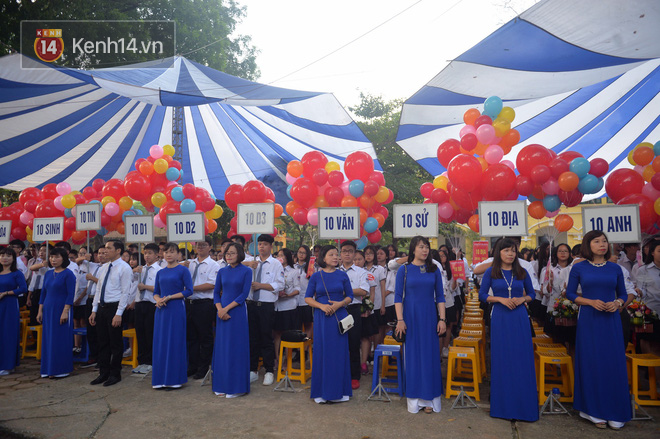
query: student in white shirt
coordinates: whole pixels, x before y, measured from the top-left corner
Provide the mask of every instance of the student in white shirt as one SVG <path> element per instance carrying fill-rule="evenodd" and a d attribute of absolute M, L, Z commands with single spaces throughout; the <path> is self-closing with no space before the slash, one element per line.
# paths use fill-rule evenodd
<path fill-rule="evenodd" d="M 298 262 L 294 265 L 297 271 L 298 280 L 300 287 L 300 293 L 298 296 L 298 304 L 297 308 L 299 316 L 299 320 L 303 328 L 308 337 L 313 339 L 313 308 L 308 305 L 305 301 L 305 295 L 309 281 L 308 271 L 310 259 L 312 254 L 310 248 L 303 244 L 297 251 L 297 258 Z"/>
<path fill-rule="evenodd" d="M 367 272 L 367 280 L 369 288 L 368 295 L 364 297 L 369 300 L 373 306 L 373 310 L 365 305 L 365 300 L 363 300 L 361 319 L 362 330 L 361 333 L 361 355 L 360 359 L 361 372 L 364 376 L 369 373 L 367 362 L 372 350 L 372 338 L 379 333 L 378 323 L 374 314 L 376 297 L 381 296 L 382 299 L 381 282 L 384 286 L 385 278 L 385 274 L 383 268 L 374 264 L 375 260 L 375 247 L 369 246 L 363 251 L 357 250 L 354 259 L 354 264 Z M 369 262 L 370 266 L 366 268 L 366 257 L 367 251 L 369 254 Z"/>
<path fill-rule="evenodd" d="M 86 314 L 85 314 L 87 323 L 92 312 L 94 299 L 97 287 L 99 273 L 101 266 L 107 262 L 105 247 L 101 247 L 91 256 L 96 256 L 95 260 L 89 262 L 89 271 L 85 277 L 87 284 Z M 98 352 L 98 339 L 96 327 L 87 324 L 87 340 L 89 348 L 89 359 L 86 366 L 90 367 L 97 364 Z"/>
<path fill-rule="evenodd" d="M 31 265 L 30 269 L 33 274 L 28 289 L 27 305 L 30 311 L 30 325 L 37 325 L 36 317 L 38 313 L 41 290 L 43 286 L 44 277 L 48 269 L 46 258 L 46 245 L 42 244 L 39 249 L 38 257 L 35 263 Z"/>
<path fill-rule="evenodd" d="M 87 282 L 85 278 L 87 273 L 87 251 L 86 247 L 81 247 L 79 251 L 72 249 L 69 253 L 71 261 L 70 266 L 74 265 L 78 266 L 78 271 L 76 279 L 76 286 L 73 304 L 73 317 L 74 329 L 78 328 L 82 328 L 86 326 L 85 320 L 87 291 Z M 74 355 L 80 354 L 82 349 L 82 335 L 75 335 L 74 340 Z"/>
<path fill-rule="evenodd" d="M 135 325 L 138 348 L 138 366 L 132 373 L 146 374 L 152 370 L 152 353 L 154 326 L 154 320 L 156 308 L 156 302 L 153 296 L 156 275 L 161 268 L 158 263 L 158 258 L 159 248 L 155 243 L 146 244 L 143 250 L 144 260 L 145 263 L 141 270 L 138 274 L 139 278 L 137 286 L 138 293 L 135 300 Z"/>
<path fill-rule="evenodd" d="M 275 303 L 274 332 L 275 353 L 278 357 L 282 332 L 289 330 L 299 330 L 301 326 L 297 309 L 298 304 L 298 300 L 301 290 L 298 274 L 300 272 L 294 267 L 293 254 L 290 249 L 284 248 L 277 253 L 277 258 L 284 267 L 284 287 L 279 293 L 278 299 Z"/>

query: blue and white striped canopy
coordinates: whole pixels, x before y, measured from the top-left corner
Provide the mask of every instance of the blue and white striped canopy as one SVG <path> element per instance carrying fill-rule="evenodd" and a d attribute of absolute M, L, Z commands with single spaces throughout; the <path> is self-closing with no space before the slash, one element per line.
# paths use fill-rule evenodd
<path fill-rule="evenodd" d="M 152 144 L 172 144 L 172 107 L 184 107 L 184 121 L 182 159 L 185 181 L 207 189 L 221 200 L 228 185 L 258 179 L 274 190 L 279 203 L 287 202 L 285 177 L 287 163 L 313 150 L 319 150 L 342 165 L 346 156 L 355 151 L 365 151 L 377 159 L 372 145 L 332 94 L 308 92 L 273 87 L 237 78 L 190 61 L 182 57 L 118 68 L 85 71 L 59 68 L 38 64 L 39 69 L 21 69 L 21 62 L 34 66 L 36 62 L 20 55 L 0 57 L 0 186 L 16 190 L 66 181 L 76 190 L 88 186 L 95 179 L 123 178 L 132 169 L 137 158 L 147 158 Z"/>
<path fill-rule="evenodd" d="M 642 141 L 654 143 L 660 139 L 660 3 L 656 0 L 600 0 L 596 1 L 546 0 L 540 2 L 499 29 L 453 61 L 426 85 L 404 103 L 397 143 L 431 174 L 438 175 L 445 171 L 436 158 L 437 147 L 445 140 L 459 137 L 465 111 L 473 106 L 482 110 L 485 98 L 496 95 L 516 110 L 516 117 L 512 125 L 521 133 L 521 140 L 505 158 L 514 162 L 523 146 L 534 143 L 544 145 L 558 153 L 570 150 L 581 152 L 587 159 L 599 157 L 608 161 L 611 171 L 623 167 L 631 167 L 626 158 L 629 151 Z M 588 198 L 601 196 L 602 192 Z"/>

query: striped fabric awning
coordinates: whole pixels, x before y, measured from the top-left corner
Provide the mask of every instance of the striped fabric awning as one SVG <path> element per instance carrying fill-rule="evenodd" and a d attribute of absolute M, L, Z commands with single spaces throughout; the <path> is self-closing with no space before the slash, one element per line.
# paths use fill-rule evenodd
<path fill-rule="evenodd" d="M 300 158 L 308 151 L 319 150 L 342 165 L 346 156 L 361 149 L 376 159 L 373 146 L 332 94 L 289 90 L 248 81 L 214 70 L 181 57 L 117 68 L 85 71 L 59 68 L 39 63 L 39 69 L 21 69 L 21 60 L 28 66 L 37 62 L 19 55 L 0 57 L 0 186 L 16 190 L 66 181 L 76 190 L 88 186 L 95 179 L 123 178 L 133 167 L 135 160 L 148 157 L 150 146 L 172 144 L 172 116 L 174 107 L 183 107 L 184 120 L 182 158 L 184 182 L 205 188 L 221 200 L 228 185 L 258 179 L 271 188 L 281 204 L 287 202 L 285 177 L 287 162 Z"/>
<path fill-rule="evenodd" d="M 551 148 L 558 153 L 569 150 L 581 152 L 587 159 L 599 157 L 608 161 L 611 171 L 623 167 L 632 167 L 626 159 L 629 151 L 642 141 L 657 142 L 660 137 L 660 2 L 653 0 L 636 0 L 632 1 L 606 0 L 578 2 L 571 0 L 544 0 L 509 22 L 452 62 L 404 104 L 397 140 L 398 144 L 431 174 L 438 175 L 445 171 L 436 158 L 437 147 L 445 140 L 459 137 L 465 111 L 473 106 L 482 110 L 485 98 L 496 95 L 517 112 L 512 126 L 520 132 L 521 140 L 505 158 L 515 163 L 518 152 L 526 145 L 535 143 Z M 604 195 L 602 191 L 585 199 L 591 199 Z"/>

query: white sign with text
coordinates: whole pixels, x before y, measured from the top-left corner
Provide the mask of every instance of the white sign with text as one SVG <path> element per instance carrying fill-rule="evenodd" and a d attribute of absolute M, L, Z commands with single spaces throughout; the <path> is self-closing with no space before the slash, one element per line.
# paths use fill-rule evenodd
<path fill-rule="evenodd" d="M 485 201 L 479 202 L 479 235 L 484 236 L 528 236 L 527 217 L 527 208 L 526 201 Z"/>
<path fill-rule="evenodd" d="M 393 238 L 410 238 L 416 236 L 433 237 L 437 237 L 438 231 L 438 205 L 434 203 L 429 203 L 425 204 L 397 204 L 393 206 Z"/>
<path fill-rule="evenodd" d="M 51 218 L 34 218 L 33 227 L 33 242 L 55 241 L 59 241 L 63 240 L 64 218 L 62 217 L 55 217 Z"/>
<path fill-rule="evenodd" d="M 583 231 L 585 235 L 588 231 L 596 230 L 603 231 L 607 236 L 609 242 L 618 243 L 641 242 L 641 229 L 638 205 L 613 205 L 611 206 L 586 206 L 582 207 L 583 222 Z"/>
<path fill-rule="evenodd" d="M 193 213 L 187 213 L 167 214 L 167 231 L 168 241 L 173 242 L 196 242 L 204 240 L 205 234 L 205 220 L 204 213 L 200 212 Z"/>
<path fill-rule="evenodd" d="M 334 240 L 343 239 L 356 240 L 360 238 L 360 209 L 357 207 L 347 207 L 345 208 L 318 208 L 318 223 L 319 239 L 327 239 Z"/>

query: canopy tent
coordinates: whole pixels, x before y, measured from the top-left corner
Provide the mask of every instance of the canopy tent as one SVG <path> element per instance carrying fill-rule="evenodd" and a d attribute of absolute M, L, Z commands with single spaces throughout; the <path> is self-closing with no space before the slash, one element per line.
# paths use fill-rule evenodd
<path fill-rule="evenodd" d="M 464 111 L 475 106 L 482 109 L 485 98 L 496 95 L 517 112 L 512 126 L 520 132 L 521 140 L 505 158 L 515 163 L 518 152 L 526 145 L 535 143 L 551 148 L 558 153 L 570 150 L 581 152 L 586 158 L 599 157 L 607 160 L 611 171 L 623 167 L 632 167 L 626 159 L 630 150 L 643 141 L 657 142 L 660 137 L 660 2 L 653 0 L 637 0 L 624 2 L 613 0 L 578 2 L 571 0 L 544 0 L 509 22 L 452 62 L 404 104 L 396 142 L 431 174 L 438 175 L 445 171 L 436 158 L 437 147 L 445 140 L 459 137 Z M 585 198 L 603 196 L 602 192 Z"/>
<path fill-rule="evenodd" d="M 184 107 L 182 162 L 185 183 L 194 183 L 222 199 L 228 185 L 258 179 L 274 190 L 278 202 L 286 204 L 286 166 L 289 161 L 300 158 L 308 151 L 319 150 L 342 165 L 346 156 L 355 151 L 365 151 L 376 159 L 373 146 L 332 94 L 283 89 L 240 79 L 180 57 L 116 68 L 85 71 L 54 67 L 16 54 L 0 58 L 0 186 L 16 190 L 66 181 L 76 190 L 88 186 L 95 179 L 123 178 L 132 168 L 136 159 L 148 157 L 150 145 L 172 144 L 172 107 Z M 21 62 L 38 68 L 21 68 Z"/>

